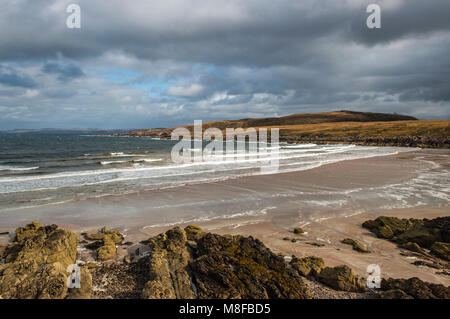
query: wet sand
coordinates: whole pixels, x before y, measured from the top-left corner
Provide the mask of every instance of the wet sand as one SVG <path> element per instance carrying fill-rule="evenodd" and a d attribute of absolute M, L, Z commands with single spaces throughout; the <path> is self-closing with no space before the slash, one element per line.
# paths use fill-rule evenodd
<path fill-rule="evenodd" d="M 207 230 L 222 234 L 227 233 L 249 235 L 259 238 L 270 248 L 287 256 L 302 256 L 315 255 L 324 258 L 328 265 L 348 264 L 361 276 L 367 277 L 366 268 L 368 264 L 380 264 L 382 276 L 401 278 L 419 277 L 423 280 L 450 285 L 449 275 L 435 274 L 439 270 L 411 265 L 414 259 L 400 255 L 401 250 L 388 241 L 377 238 L 361 227 L 363 221 L 382 215 L 405 217 L 428 218 L 450 215 L 449 201 L 444 192 L 440 201 L 426 203 L 413 208 L 395 209 L 385 209 L 394 206 L 378 193 L 383 186 L 406 183 L 415 177 L 422 168 L 438 164 L 440 170 L 448 173 L 450 165 L 450 150 L 419 150 L 395 155 L 345 161 L 304 171 L 270 175 L 254 176 L 212 183 L 208 183 L 116 196 L 107 196 L 81 201 L 0 212 L 0 232 L 7 231 L 13 232 L 14 228 L 35 220 L 45 224 L 56 224 L 79 232 L 94 231 L 103 225 L 120 229 L 126 236 L 125 241 L 137 242 L 166 230 L 175 225 L 184 226 L 194 222 Z M 369 248 L 371 254 L 360 254 L 350 247 L 339 242 L 347 237 L 359 240 Z M 306 233 L 302 235 L 295 235 L 291 231 L 294 227 L 303 227 Z M 283 237 L 296 238 L 297 242 L 285 241 Z M 7 241 L 7 236 L 0 236 L 0 243 Z M 314 246 L 310 243 L 322 243 L 322 247 Z"/>

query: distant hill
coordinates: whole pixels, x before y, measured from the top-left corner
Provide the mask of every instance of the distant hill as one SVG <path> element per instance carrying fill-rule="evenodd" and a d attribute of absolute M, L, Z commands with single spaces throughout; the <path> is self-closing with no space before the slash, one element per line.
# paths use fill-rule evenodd
<path fill-rule="evenodd" d="M 316 113 L 296 114 L 281 117 L 263 118 L 249 118 L 237 120 L 230 120 L 212 121 L 203 123 L 203 130 L 212 127 L 221 129 L 230 128 L 238 128 L 278 126 L 293 125 L 326 123 L 343 122 L 368 122 L 391 121 L 405 121 L 418 120 L 411 116 L 384 113 L 358 112 L 343 110 L 341 111 Z M 168 135 L 175 128 L 168 128 L 166 129 L 147 129 L 131 131 L 130 135 L 140 136 L 151 135 Z M 190 124 L 189 125 L 179 126 L 177 127 L 184 127 L 192 130 L 193 126 L 194 125 Z"/>
<path fill-rule="evenodd" d="M 410 116 L 394 114 L 348 111 L 344 110 L 334 112 L 303 114 L 296 114 L 275 118 L 254 118 L 235 120 L 212 121 L 203 123 L 203 130 L 214 127 L 224 130 L 228 128 L 247 128 L 251 127 L 258 128 L 279 128 L 280 140 L 291 143 L 347 143 L 367 145 L 399 146 L 445 148 L 450 148 L 450 120 L 419 120 Z M 139 136 L 149 136 L 169 139 L 174 128 L 167 129 L 148 129 L 132 131 L 124 135 Z M 193 132 L 193 124 L 178 127 L 184 127 Z"/>
<path fill-rule="evenodd" d="M 240 127 L 244 128 L 249 127 L 259 127 L 266 126 L 287 125 L 312 124 L 336 122 L 367 122 L 390 121 L 418 120 L 416 118 L 409 116 L 394 114 L 347 111 L 343 111 L 316 113 L 296 114 L 281 117 L 265 118 L 251 118 L 236 120 L 215 121 L 209 122 L 203 124 L 204 128 L 211 127 L 223 128 L 228 127 Z"/>

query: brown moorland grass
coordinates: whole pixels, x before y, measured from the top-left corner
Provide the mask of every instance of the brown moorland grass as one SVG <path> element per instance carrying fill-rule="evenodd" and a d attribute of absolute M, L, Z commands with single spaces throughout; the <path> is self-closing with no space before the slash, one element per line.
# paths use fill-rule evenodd
<path fill-rule="evenodd" d="M 328 137 L 332 138 L 341 137 L 354 137 L 358 136 L 371 137 L 388 137 L 413 136 L 450 137 L 450 120 L 418 120 L 416 121 L 373 122 L 350 122 L 328 123 L 293 125 L 276 126 L 280 131 L 280 136 L 295 136 Z M 266 127 L 269 128 L 276 128 L 274 127 Z"/>

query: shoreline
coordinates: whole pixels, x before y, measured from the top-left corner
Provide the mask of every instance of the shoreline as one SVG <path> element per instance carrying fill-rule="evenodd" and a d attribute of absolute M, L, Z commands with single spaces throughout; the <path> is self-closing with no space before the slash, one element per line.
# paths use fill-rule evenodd
<path fill-rule="evenodd" d="M 367 277 L 366 268 L 368 264 L 380 264 L 384 275 L 395 278 L 418 277 L 425 281 L 450 285 L 450 277 L 428 267 L 412 265 L 413 257 L 401 255 L 402 250 L 392 243 L 376 237 L 361 227 L 363 221 L 382 215 L 413 218 L 430 218 L 448 216 L 448 203 L 419 205 L 415 207 L 386 209 L 381 208 L 386 199 L 380 197 L 379 191 L 388 185 L 401 185 L 416 178 L 421 170 L 439 166 L 447 174 L 450 163 L 450 152 L 443 150 L 416 150 L 411 152 L 342 161 L 303 171 L 246 177 L 217 182 L 183 186 L 171 189 L 139 192 L 135 194 L 117 195 L 32 209 L 20 209 L 2 216 L 1 232 L 8 231 L 12 233 L 16 227 L 32 221 L 38 221 L 44 224 L 57 224 L 61 227 L 73 230 L 77 233 L 96 231 L 103 226 L 119 229 L 125 236 L 126 240 L 135 244 L 175 226 L 183 227 L 194 222 L 205 230 L 221 234 L 238 234 L 257 237 L 276 253 L 282 253 L 287 257 L 294 255 L 301 257 L 313 255 L 321 257 L 331 266 L 347 264 L 361 277 Z M 371 254 L 362 254 L 339 242 L 346 237 L 359 240 L 371 250 Z M 134 246 L 118 248 L 119 257 L 126 255 Z M 305 234 L 296 236 L 291 232 L 294 227 L 303 227 Z M 11 235 L 0 235 L 0 245 L 9 239 Z M 297 241 L 282 240 L 286 237 Z M 211 219 L 202 221 L 205 216 Z"/>
<path fill-rule="evenodd" d="M 326 163 L 319 166 L 302 170 L 287 172 L 280 172 L 272 174 L 260 174 L 241 176 L 212 181 L 203 181 L 195 183 L 184 184 L 148 190 L 139 190 L 118 194 L 104 194 L 82 199 L 73 199 L 65 201 L 45 204 L 36 206 L 27 206 L 10 209 L 6 209 L 0 212 L 3 216 L 3 222 L 0 228 L 0 232 L 12 230 L 24 223 L 31 222 L 28 218 L 24 221 L 12 222 L 10 226 L 6 226 L 5 215 L 10 212 L 25 213 L 41 212 L 47 208 L 51 211 L 57 211 L 64 208 L 64 206 L 91 205 L 103 205 L 109 201 L 115 204 L 119 204 L 117 200 L 131 201 L 135 199 L 140 201 L 152 198 L 152 194 L 171 193 L 183 193 L 193 191 L 200 192 L 205 190 L 208 193 L 209 186 L 216 188 L 232 188 L 236 186 L 244 188 L 262 188 L 257 186 L 260 184 L 267 185 L 267 181 L 275 179 L 282 184 L 287 180 L 291 185 L 293 180 L 301 180 L 303 175 L 307 175 L 306 179 L 310 181 L 318 177 L 321 179 L 320 184 L 326 187 L 340 187 L 343 183 L 337 182 L 335 177 L 333 184 L 328 184 L 323 175 L 328 175 L 332 171 L 336 170 L 350 170 L 353 162 L 362 167 L 366 161 L 370 162 L 379 158 L 384 158 L 387 162 L 392 157 L 401 157 L 416 152 L 424 152 L 419 149 L 416 150 L 412 149 L 407 151 L 386 155 L 374 155 L 367 157 L 352 159 L 348 159 L 336 162 Z M 396 169 L 392 172 L 393 176 L 383 175 L 381 179 L 372 175 L 368 185 L 377 186 L 411 177 L 415 174 L 397 165 Z M 76 223 L 72 224 L 58 223 L 60 225 L 66 225 L 75 230 L 82 226 Z M 311 183 L 307 181 L 301 185 L 302 190 L 308 189 Z M 357 179 L 362 180 L 357 174 L 353 174 Z M 94 227 L 101 226 L 102 224 L 91 225 Z M 45 214 L 42 216 L 36 216 L 45 218 Z"/>

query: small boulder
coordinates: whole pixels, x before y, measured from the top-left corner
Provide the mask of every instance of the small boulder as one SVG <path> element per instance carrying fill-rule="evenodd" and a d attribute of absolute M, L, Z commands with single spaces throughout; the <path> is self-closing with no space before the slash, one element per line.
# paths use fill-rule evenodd
<path fill-rule="evenodd" d="M 363 292 L 365 289 L 359 278 L 353 271 L 351 268 L 345 265 L 341 265 L 334 267 L 326 267 L 318 274 L 317 279 L 321 282 L 327 285 L 336 290 L 346 291 L 351 292 Z"/>
<path fill-rule="evenodd" d="M 294 228 L 293 232 L 295 233 L 293 234 L 303 234 L 304 233 L 303 229 L 298 227 L 299 228 Z"/>
<path fill-rule="evenodd" d="M 104 261 L 114 259 L 117 257 L 117 250 L 116 245 L 121 244 L 124 238 L 122 234 L 117 230 L 108 230 L 104 226 L 98 233 L 92 234 L 85 234 L 84 237 L 88 240 L 95 241 L 85 246 L 88 248 L 97 250 L 97 256 L 98 260 Z"/>
<path fill-rule="evenodd" d="M 325 267 L 325 263 L 323 259 L 319 257 L 313 256 L 306 257 L 302 258 L 298 258 L 294 256 L 293 257 L 289 265 L 299 272 L 300 275 L 305 277 L 310 276 L 315 276 L 319 274 L 321 270 Z"/>
<path fill-rule="evenodd" d="M 346 238 L 340 242 L 347 244 L 352 246 L 354 250 L 355 250 L 362 253 L 369 253 L 368 249 L 358 241 L 350 238 Z"/>

